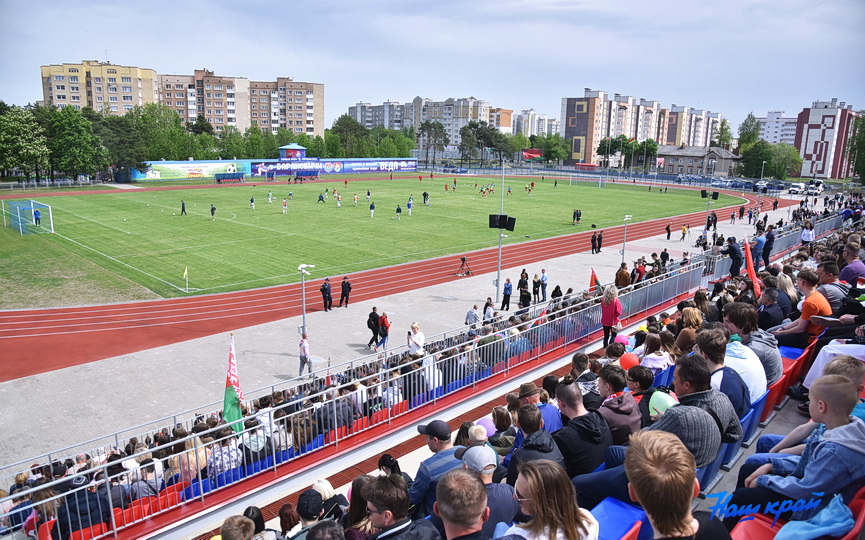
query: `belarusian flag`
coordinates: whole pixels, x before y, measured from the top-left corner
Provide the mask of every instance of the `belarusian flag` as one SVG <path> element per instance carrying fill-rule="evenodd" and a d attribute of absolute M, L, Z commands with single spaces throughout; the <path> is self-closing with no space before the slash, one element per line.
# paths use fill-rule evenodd
<path fill-rule="evenodd" d="M 636 141 L 635 140 L 635 138 L 632 138 L 627 141 L 629 143 Z"/>
<path fill-rule="evenodd" d="M 240 402 L 244 400 L 237 373 L 236 359 L 234 338 L 232 333 L 230 339 L 230 347 L 227 373 L 225 386 L 223 410 L 223 419 L 231 426 L 234 431 L 240 433 L 243 429 L 242 422 L 238 422 L 243 418 Z"/>
<path fill-rule="evenodd" d="M 596 274 L 593 268 L 591 268 L 590 285 L 590 289 L 593 287 L 598 294 L 602 293 L 602 287 Z"/>
<path fill-rule="evenodd" d="M 538 161 L 542 160 L 543 151 L 539 149 L 523 149 L 522 154 L 524 161 Z"/>

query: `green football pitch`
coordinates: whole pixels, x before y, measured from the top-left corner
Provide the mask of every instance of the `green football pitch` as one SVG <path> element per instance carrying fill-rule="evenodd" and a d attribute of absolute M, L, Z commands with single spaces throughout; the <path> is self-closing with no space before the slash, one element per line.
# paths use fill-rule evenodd
<path fill-rule="evenodd" d="M 119 287 L 128 280 L 164 297 L 221 292 L 280 284 L 300 280 L 296 267 L 301 263 L 316 265 L 316 276 L 334 275 L 496 246 L 497 234 L 488 228 L 488 214 L 499 212 L 501 177 L 459 177 L 456 192 L 443 190 L 445 179 L 352 180 L 346 187 L 342 181 L 309 184 L 263 184 L 153 191 L 130 189 L 111 193 L 35 198 L 52 206 L 56 234 L 19 235 L 7 227 L 0 234 L 9 271 L 6 283 L 0 282 L 0 294 L 50 288 L 58 280 L 74 278 L 97 287 Z M 597 184 L 537 181 L 531 197 L 525 190 L 526 179 L 507 179 L 513 193 L 505 196 L 504 213 L 516 217 L 516 230 L 505 240 L 507 244 L 589 230 L 592 223 L 601 228 L 621 224 L 624 214 L 633 214 L 633 222 L 703 210 L 707 207 L 698 191 L 674 189 L 662 194 L 642 186 L 609 183 L 602 189 Z M 331 191 L 325 203 L 316 202 L 325 189 L 336 188 L 343 198 L 339 209 Z M 496 191 L 484 199 L 474 185 L 495 184 Z M 576 227 L 571 224 L 573 208 L 582 209 L 582 223 Z M 738 203 L 738 198 L 721 194 L 719 207 Z M 377 208 L 372 219 L 366 196 L 368 189 Z M 406 203 L 411 195 L 414 200 L 413 215 L 409 217 Z M 292 192 L 286 215 L 282 211 L 282 200 Z M 423 206 L 422 192 L 430 192 L 430 207 Z M 397 203 L 404 207 L 400 220 L 395 220 Z M 185 201 L 188 215 L 180 215 L 181 199 Z M 216 206 L 215 220 L 211 220 L 210 205 Z M 74 303 L 74 299 L 58 299 L 58 303 Z M 255 209 L 250 209 L 249 198 L 255 197 Z M 183 275 L 188 270 L 189 292 Z M 268 204 L 268 191 L 273 193 L 273 202 Z M 0 300 L 0 308 L 11 304 Z"/>

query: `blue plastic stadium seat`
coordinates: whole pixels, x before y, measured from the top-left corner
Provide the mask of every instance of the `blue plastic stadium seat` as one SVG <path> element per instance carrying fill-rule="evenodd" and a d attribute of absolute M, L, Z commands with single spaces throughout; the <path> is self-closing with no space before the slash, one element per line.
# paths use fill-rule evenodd
<path fill-rule="evenodd" d="M 783 346 L 778 347 L 780 353 L 782 357 L 790 360 L 794 360 L 800 357 L 804 351 L 804 349 L 797 348 L 793 347 Z"/>
<path fill-rule="evenodd" d="M 631 530 L 635 522 L 642 522 L 641 530 L 638 538 L 642 540 L 651 539 L 654 533 L 645 511 L 641 508 L 621 501 L 614 498 L 608 497 L 601 502 L 590 511 L 599 523 L 599 540 L 618 540 Z"/>

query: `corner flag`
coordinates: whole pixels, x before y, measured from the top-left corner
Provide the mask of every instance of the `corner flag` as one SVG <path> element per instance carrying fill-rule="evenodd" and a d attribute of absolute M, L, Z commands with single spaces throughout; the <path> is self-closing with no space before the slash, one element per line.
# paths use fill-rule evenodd
<path fill-rule="evenodd" d="M 183 277 L 185 280 L 188 276 L 188 266 L 187 268 L 186 266 L 183 275 Z"/>
<path fill-rule="evenodd" d="M 240 403 L 244 400 L 237 373 L 237 369 L 234 338 L 231 332 L 228 366 L 225 387 L 223 409 L 223 418 L 235 432 L 240 432 L 244 429 L 241 420 L 243 416 Z"/>

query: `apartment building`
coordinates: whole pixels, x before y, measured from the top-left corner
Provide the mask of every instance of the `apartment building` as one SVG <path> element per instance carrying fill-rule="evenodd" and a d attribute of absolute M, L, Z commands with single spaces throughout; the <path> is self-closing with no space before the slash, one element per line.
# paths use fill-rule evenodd
<path fill-rule="evenodd" d="M 706 147 L 723 119 L 723 115 L 705 110 L 698 110 L 690 107 L 673 105 L 668 109 L 661 106 L 661 102 L 619 94 L 611 95 L 604 91 L 585 88 L 583 97 L 562 99 L 561 118 L 562 126 L 560 130 L 565 138 L 571 143 L 571 155 L 565 164 L 587 163 L 600 164 L 596 151 L 601 141 L 608 137 L 615 138 L 620 136 L 641 141 L 651 138 L 661 144 Z"/>
<path fill-rule="evenodd" d="M 156 72 L 152 69 L 117 65 L 108 62 L 90 61 L 86 60 L 79 63 L 40 66 L 43 91 L 43 101 L 46 105 L 57 107 L 71 106 L 77 108 L 90 107 L 98 111 L 106 110 L 115 115 L 123 115 L 134 107 L 158 101 L 158 80 Z"/>
<path fill-rule="evenodd" d="M 772 144 L 784 143 L 790 145 L 794 145 L 798 120 L 796 117 L 784 117 L 785 110 L 776 110 L 774 111 L 768 111 L 767 117 L 757 117 L 756 119 L 760 125 L 760 139 L 764 140 Z"/>
<path fill-rule="evenodd" d="M 356 105 L 349 107 L 348 115 L 368 129 L 378 126 L 382 126 L 387 129 L 396 130 L 400 130 L 412 124 L 411 120 L 406 124 L 406 105 L 398 102 L 391 101 L 387 101 L 380 105 L 373 105 L 369 103 L 358 102 Z"/>
<path fill-rule="evenodd" d="M 513 134 L 513 127 L 512 123 L 513 119 L 513 110 L 500 108 L 491 108 L 489 111 L 489 124 L 494 127 L 500 132 L 506 134 Z"/>
<path fill-rule="evenodd" d="M 802 177 L 824 178 L 846 178 L 852 175 L 854 165 L 846 150 L 850 139 L 854 134 L 854 121 L 858 114 L 851 106 L 832 97 L 831 101 L 815 101 L 810 108 L 805 108 L 798 114 L 794 146 L 799 149 L 803 161 L 801 173 Z"/>

